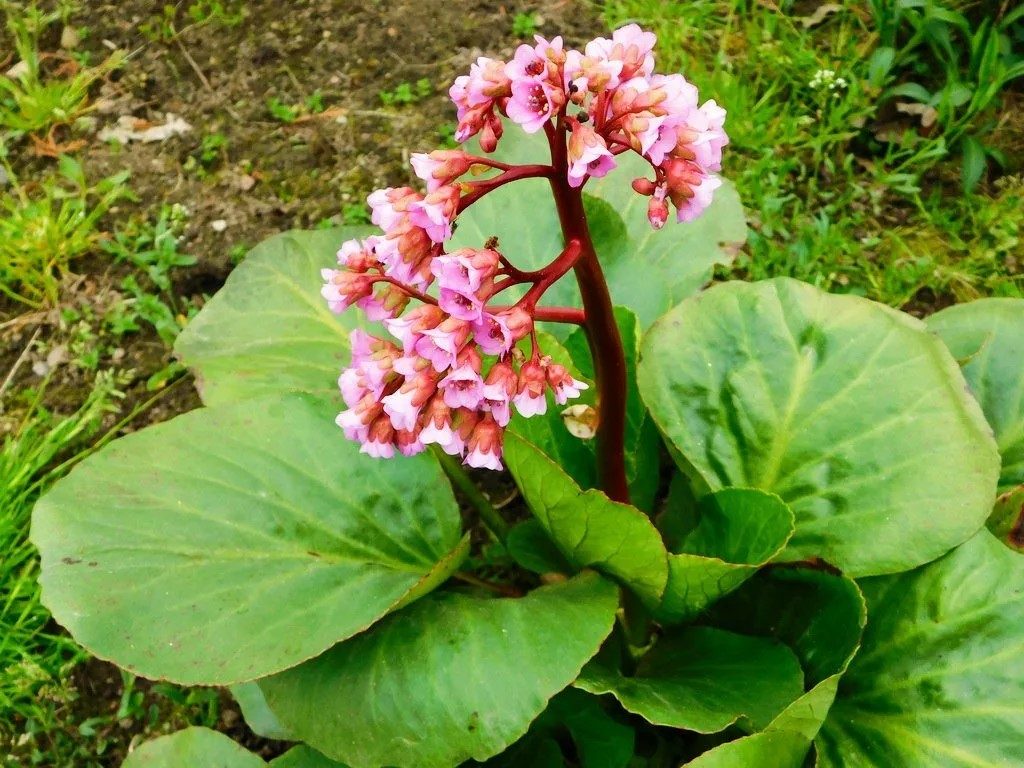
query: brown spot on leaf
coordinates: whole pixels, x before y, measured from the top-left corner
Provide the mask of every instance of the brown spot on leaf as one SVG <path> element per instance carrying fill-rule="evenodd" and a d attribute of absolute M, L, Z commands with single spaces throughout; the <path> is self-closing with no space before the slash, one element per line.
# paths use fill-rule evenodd
<path fill-rule="evenodd" d="M 1011 529 L 1008 535 L 1009 542 L 1015 547 L 1020 548 L 1024 547 L 1024 505 L 1022 505 L 1016 522 Z"/>
<path fill-rule="evenodd" d="M 63 557 L 61 562 L 66 565 L 74 565 L 82 562 L 82 558 Z"/>

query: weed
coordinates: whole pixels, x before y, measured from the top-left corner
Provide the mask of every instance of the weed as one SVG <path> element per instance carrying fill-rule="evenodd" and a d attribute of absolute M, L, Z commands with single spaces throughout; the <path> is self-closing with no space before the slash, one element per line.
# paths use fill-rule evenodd
<path fill-rule="evenodd" d="M 94 248 L 99 239 L 98 222 L 114 203 L 132 195 L 125 185 L 129 173 L 125 172 L 106 178 L 94 186 L 88 185 L 81 165 L 72 157 L 63 154 L 59 161 L 59 177 L 31 187 L 21 185 L 5 158 L 0 154 L 0 159 L 11 182 L 11 190 L 0 196 L 0 277 L 0 292 L 17 302 L 36 308 L 57 303 L 61 278 L 67 271 L 71 262 Z"/>
<path fill-rule="evenodd" d="M 94 67 L 81 67 L 73 62 L 59 70 L 52 78 L 44 77 L 42 69 L 42 55 L 39 49 L 39 36 L 48 24 L 60 17 L 60 13 L 45 15 L 34 7 L 23 9 L 14 3 L 4 2 L 0 7 L 9 12 L 7 25 L 14 38 L 19 64 L 14 76 L 0 76 L 0 126 L 15 135 L 47 131 L 56 125 L 70 123 L 91 109 L 88 100 L 89 89 L 94 83 L 122 65 L 124 61 L 123 53 L 115 52 L 102 63 Z"/>
<path fill-rule="evenodd" d="M 398 106 L 414 104 L 431 95 L 434 91 L 433 85 L 428 78 L 421 78 L 413 84 L 408 82 L 401 83 L 392 91 L 380 91 L 379 96 L 384 106 Z"/>
<path fill-rule="evenodd" d="M 272 117 L 283 123 L 292 123 L 304 116 L 322 113 L 325 109 L 322 92 L 318 89 L 300 104 L 286 104 L 276 97 L 272 97 L 267 100 L 267 107 Z"/>
<path fill-rule="evenodd" d="M 227 28 L 237 27 L 245 18 L 245 2 L 223 2 L 219 0 L 196 0 L 188 6 L 188 14 L 197 24 L 214 23 Z"/>
<path fill-rule="evenodd" d="M 539 16 L 535 13 L 518 12 L 513 18 L 512 32 L 515 37 L 522 39 L 531 38 L 537 33 L 540 22 Z"/>
<path fill-rule="evenodd" d="M 345 225 L 367 224 L 371 223 L 370 211 L 366 205 L 362 203 L 344 203 L 342 207 L 342 217 Z"/>

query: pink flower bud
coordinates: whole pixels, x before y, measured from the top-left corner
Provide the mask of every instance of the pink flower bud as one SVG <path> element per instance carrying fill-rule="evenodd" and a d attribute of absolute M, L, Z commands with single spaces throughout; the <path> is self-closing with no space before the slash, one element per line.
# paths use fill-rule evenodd
<path fill-rule="evenodd" d="M 336 313 L 340 313 L 357 301 L 370 295 L 373 289 L 374 276 L 341 270 L 322 269 L 321 274 L 325 282 L 321 289 L 321 295 L 327 300 L 329 308 Z"/>
<path fill-rule="evenodd" d="M 663 198 L 655 195 L 650 198 L 648 205 L 648 218 L 651 225 L 654 230 L 660 230 L 665 224 L 667 220 L 669 212 L 668 207 Z"/>
<path fill-rule="evenodd" d="M 534 324 L 532 316 L 529 312 L 520 306 L 516 305 L 500 313 L 496 317 L 500 318 L 505 324 L 512 336 L 513 341 L 517 342 L 531 333 L 533 329 Z"/>
<path fill-rule="evenodd" d="M 655 182 L 645 178 L 635 178 L 632 183 L 632 187 L 639 195 L 649 196 L 653 194 L 656 187 Z"/>
<path fill-rule="evenodd" d="M 369 437 L 370 425 L 383 414 L 383 408 L 372 394 L 368 394 L 354 406 L 340 413 L 336 418 L 336 422 L 344 431 L 346 438 L 355 441 L 363 442 Z"/>
<path fill-rule="evenodd" d="M 479 138 L 481 149 L 486 153 L 494 152 L 497 147 L 498 142 L 503 134 L 503 126 L 499 117 L 492 112 L 484 118 Z"/>
<path fill-rule="evenodd" d="M 574 122 L 568 146 L 568 158 L 569 162 L 568 179 L 571 187 L 580 187 L 587 176 L 602 177 L 616 166 L 615 158 L 608 149 L 604 140 L 591 126 Z"/>
<path fill-rule="evenodd" d="M 395 437 L 395 444 L 400 452 L 407 457 L 421 453 L 425 450 L 425 446 L 421 441 L 419 433 L 415 431 L 405 430 L 396 430 Z"/>

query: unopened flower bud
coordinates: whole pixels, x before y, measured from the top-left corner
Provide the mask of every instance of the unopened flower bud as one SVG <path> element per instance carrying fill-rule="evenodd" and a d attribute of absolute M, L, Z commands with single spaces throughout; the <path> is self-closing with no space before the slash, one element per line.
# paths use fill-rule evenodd
<path fill-rule="evenodd" d="M 655 182 L 645 178 L 635 178 L 632 183 L 632 187 L 639 195 L 649 196 L 653 194 L 656 187 Z"/>

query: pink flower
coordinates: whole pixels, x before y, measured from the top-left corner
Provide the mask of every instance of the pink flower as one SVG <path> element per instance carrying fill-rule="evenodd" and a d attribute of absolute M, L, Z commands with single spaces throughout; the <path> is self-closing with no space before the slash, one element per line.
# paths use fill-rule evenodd
<path fill-rule="evenodd" d="M 698 165 L 708 171 L 717 171 L 721 170 L 722 149 L 729 143 L 729 139 L 724 130 L 726 111 L 717 105 L 713 99 L 701 106 L 699 110 L 692 114 L 690 122 L 691 126 L 697 130 L 697 136 L 690 144 L 690 148 Z"/>
<path fill-rule="evenodd" d="M 499 267 L 498 255 L 495 251 L 487 249 L 477 251 L 473 249 L 465 248 L 434 258 L 431 263 L 431 269 L 438 282 L 438 286 L 443 289 L 449 289 L 467 295 L 475 293 L 490 282 Z"/>
<path fill-rule="evenodd" d="M 371 208 L 371 221 L 386 232 L 390 232 L 405 216 L 409 205 L 414 201 L 422 199 L 422 195 L 409 187 L 379 189 L 368 196 L 367 201 Z"/>
<path fill-rule="evenodd" d="M 539 362 L 531 360 L 525 363 L 520 370 L 518 389 L 513 401 L 519 413 L 528 418 L 535 415 L 542 415 L 546 412 L 547 402 L 545 395 L 546 387 L 546 378 L 544 369 Z"/>
<path fill-rule="evenodd" d="M 504 355 L 510 351 L 514 342 L 512 333 L 502 315 L 493 315 L 483 311 L 481 318 L 472 324 L 473 337 L 475 342 L 486 355 Z"/>
<path fill-rule="evenodd" d="M 346 267 L 352 271 L 362 273 L 377 265 L 378 261 L 373 251 L 373 246 L 376 238 L 370 237 L 363 243 L 355 239 L 346 241 L 337 252 L 337 259 L 340 266 Z"/>
<path fill-rule="evenodd" d="M 505 108 L 509 118 L 520 125 L 528 133 L 535 133 L 556 114 L 564 102 L 564 92 L 554 88 L 546 82 L 535 80 L 519 80 L 512 83 L 512 97 Z"/>
<path fill-rule="evenodd" d="M 603 138 L 596 133 L 592 127 L 574 122 L 568 146 L 568 157 L 569 161 L 568 178 L 571 187 L 579 187 L 588 176 L 602 177 L 615 167 L 616 163 Z"/>
<path fill-rule="evenodd" d="M 461 440 L 456 440 L 457 432 L 453 429 L 451 409 L 444 401 L 444 395 L 439 393 L 434 395 L 428 403 L 421 417 L 422 427 L 419 434 L 420 441 L 424 444 L 438 444 L 447 453 L 454 455 L 461 454 L 464 445 Z"/>
<path fill-rule="evenodd" d="M 653 33 L 645 32 L 636 24 L 629 24 L 615 31 L 611 40 L 604 38 L 598 38 L 588 43 L 585 49 L 586 55 L 593 58 L 612 60 L 622 62 L 621 78 L 625 80 L 640 75 L 645 77 L 651 75 L 654 67 L 653 48 L 657 39 Z"/>
<path fill-rule="evenodd" d="M 343 430 L 349 440 L 363 442 L 369 437 L 370 425 L 383 413 L 383 408 L 373 395 L 367 395 L 353 407 L 338 414 L 336 422 Z"/>
<path fill-rule="evenodd" d="M 484 383 L 478 371 L 467 363 L 461 365 L 453 370 L 443 379 L 438 383 L 438 388 L 444 391 L 444 401 L 451 408 L 461 408 L 476 409 L 480 404 L 483 397 L 483 391 Z"/>
<path fill-rule="evenodd" d="M 612 61 L 602 57 L 585 56 L 578 51 L 571 50 L 566 53 L 566 63 L 564 69 L 566 90 L 580 95 L 579 99 L 572 99 L 578 103 L 583 104 L 582 98 L 588 91 L 596 94 L 609 89 L 613 89 L 619 85 L 619 78 L 623 65 L 621 61 Z"/>
<path fill-rule="evenodd" d="M 368 433 L 360 449 L 360 453 L 367 454 L 375 458 L 393 458 L 394 451 L 395 430 L 387 416 L 380 415 L 370 424 Z"/>
<path fill-rule="evenodd" d="M 504 469 L 501 460 L 503 431 L 491 414 L 486 414 L 476 425 L 469 437 L 466 446 L 467 453 L 464 463 L 472 467 L 499 470 Z"/>
<path fill-rule="evenodd" d="M 696 187 L 691 188 L 692 196 L 680 198 L 679 202 L 673 199 L 677 209 L 677 222 L 689 222 L 695 220 L 713 201 L 713 193 L 723 183 L 719 177 L 712 175 L 705 175 Z"/>
<path fill-rule="evenodd" d="M 329 308 L 336 313 L 341 313 L 354 303 L 370 295 L 373 289 L 374 276 L 341 270 L 322 269 L 321 275 L 325 282 L 321 289 L 321 295 L 327 300 Z"/>
<path fill-rule="evenodd" d="M 409 295 L 398 287 L 389 283 L 383 283 L 375 294 L 361 298 L 355 304 L 366 313 L 368 319 L 375 322 L 396 317 L 403 311 L 410 301 Z"/>
<path fill-rule="evenodd" d="M 468 339 L 471 329 L 470 323 L 455 317 L 448 317 L 433 329 L 425 329 L 415 345 L 416 354 L 430 361 L 434 369 L 438 372 L 446 370 L 456 364 L 458 355 Z"/>
<path fill-rule="evenodd" d="M 435 327 L 444 319 L 446 313 L 437 306 L 432 304 L 424 304 L 398 318 L 383 321 L 384 325 L 392 335 L 402 343 L 405 355 L 410 355 L 414 353 L 415 345 L 424 330 Z"/>
<path fill-rule="evenodd" d="M 430 193 L 422 200 L 410 203 L 408 216 L 410 221 L 417 226 L 423 228 L 434 243 L 440 243 L 450 238 L 452 234 L 451 223 L 456 214 L 459 201 L 459 191 L 456 186 L 445 185 Z"/>
<path fill-rule="evenodd" d="M 417 176 L 426 182 L 428 192 L 433 192 L 442 186 L 450 183 L 468 171 L 472 165 L 472 161 L 466 153 L 460 150 L 437 150 L 428 154 L 424 153 L 415 153 L 411 155 L 411 163 Z"/>
<path fill-rule="evenodd" d="M 405 380 L 400 388 L 395 392 L 382 398 L 381 402 L 385 413 L 391 418 L 392 423 L 397 430 L 412 430 L 416 428 L 421 409 L 437 388 L 437 377 L 431 372 L 424 372 Z"/>
<path fill-rule="evenodd" d="M 439 293 L 439 306 L 454 317 L 471 323 L 478 322 L 482 316 L 484 300 L 474 294 L 467 294 L 442 287 Z"/>
<path fill-rule="evenodd" d="M 708 174 L 692 161 L 673 158 L 668 158 L 663 165 L 667 186 L 667 193 L 677 211 L 677 222 L 688 222 L 694 220 L 711 204 L 714 190 L 721 186 L 721 181 L 718 177 Z"/>
<path fill-rule="evenodd" d="M 551 363 L 547 366 L 546 373 L 547 382 L 551 386 L 557 404 L 564 405 L 568 399 L 579 397 L 580 391 L 588 389 L 588 385 L 576 379 L 568 372 L 566 368 L 558 364 Z"/>
<path fill-rule="evenodd" d="M 503 427 L 507 426 L 511 417 L 510 406 L 512 397 L 517 393 L 518 379 L 511 365 L 505 362 L 499 362 L 494 365 L 488 375 L 483 390 L 483 408 L 491 413 L 497 423 Z"/>
<path fill-rule="evenodd" d="M 421 453 L 425 450 L 425 446 L 420 439 L 419 435 L 416 431 L 402 430 L 396 430 L 395 437 L 395 444 L 400 452 L 407 457 Z"/>

